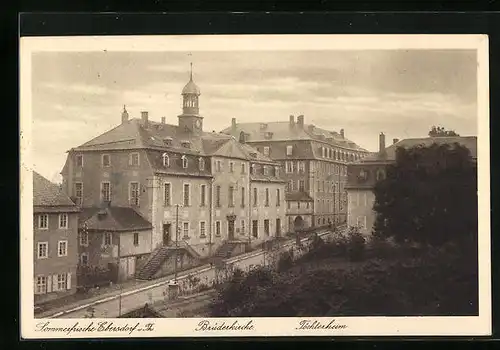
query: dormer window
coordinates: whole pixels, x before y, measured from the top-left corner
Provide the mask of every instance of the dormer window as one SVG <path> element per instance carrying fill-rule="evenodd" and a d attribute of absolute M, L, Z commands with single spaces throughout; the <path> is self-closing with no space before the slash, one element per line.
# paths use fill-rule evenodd
<path fill-rule="evenodd" d="M 182 166 L 185 170 L 188 166 L 188 160 L 186 156 L 184 154 L 181 158 L 182 164 Z"/>
<path fill-rule="evenodd" d="M 270 147 L 266 146 L 267 147 L 263 147 L 263 153 L 265 156 L 269 156 L 270 154 Z"/>
<path fill-rule="evenodd" d="M 200 157 L 199 160 L 199 170 L 201 171 L 205 170 L 205 161 L 204 159 Z"/>
<path fill-rule="evenodd" d="M 257 153 L 255 152 L 251 152 L 250 155 L 251 157 L 256 158 L 257 158 Z"/>
<path fill-rule="evenodd" d="M 110 155 L 108 154 L 103 154 L 102 157 L 102 166 L 105 167 L 109 167 L 111 165 L 110 162 Z"/>
<path fill-rule="evenodd" d="M 263 130 L 265 130 L 267 128 L 267 124 L 265 123 L 261 123 L 260 125 L 260 129 Z"/>
<path fill-rule="evenodd" d="M 170 137 L 166 137 L 163 139 L 163 143 L 167 146 L 170 146 L 172 142 L 173 139 Z"/>
<path fill-rule="evenodd" d="M 263 167 L 263 174 L 267 176 L 268 174 L 269 176 L 269 167 L 265 165 Z"/>
<path fill-rule="evenodd" d="M 162 156 L 162 162 L 164 167 L 169 167 L 170 165 L 170 159 L 167 153 L 163 153 Z"/>
<path fill-rule="evenodd" d="M 265 138 L 268 139 L 272 139 L 273 135 L 273 133 L 271 132 L 266 132 L 265 134 Z"/>
<path fill-rule="evenodd" d="M 190 148 L 191 144 L 189 141 L 182 141 L 181 143 L 184 148 Z"/>
<path fill-rule="evenodd" d="M 287 156 L 291 156 L 293 153 L 293 147 L 294 146 L 290 145 L 286 147 L 286 154 Z"/>
<path fill-rule="evenodd" d="M 255 164 L 251 164 L 250 169 L 250 174 L 252 174 L 252 176 L 255 172 Z"/>
<path fill-rule="evenodd" d="M 276 177 L 279 177 L 280 175 L 280 168 L 277 166 L 275 166 L 274 171 L 275 171 L 274 173 Z"/>

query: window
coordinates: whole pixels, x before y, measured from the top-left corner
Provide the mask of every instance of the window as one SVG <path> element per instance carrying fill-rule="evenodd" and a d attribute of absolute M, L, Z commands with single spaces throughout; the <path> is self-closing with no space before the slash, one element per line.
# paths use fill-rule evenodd
<path fill-rule="evenodd" d="M 103 240 L 104 238 L 104 246 L 108 246 L 112 244 L 112 236 L 110 232 L 105 232 L 104 235 Z"/>
<path fill-rule="evenodd" d="M 109 167 L 111 165 L 110 162 L 110 155 L 108 154 L 103 154 L 101 159 L 102 163 L 102 166 L 105 167 Z"/>
<path fill-rule="evenodd" d="M 298 201 L 297 204 L 297 209 L 300 209 L 300 203 L 302 202 Z"/>
<path fill-rule="evenodd" d="M 258 193 L 257 188 L 253 188 L 253 205 L 256 206 L 257 206 L 258 200 Z"/>
<path fill-rule="evenodd" d="M 134 206 L 138 206 L 139 204 L 139 193 L 140 195 L 139 187 L 139 183 L 137 182 L 131 182 L 129 185 L 129 201 L 130 205 Z"/>
<path fill-rule="evenodd" d="M 204 207 L 206 204 L 206 184 L 205 186 L 204 184 L 200 186 L 200 206 Z"/>
<path fill-rule="evenodd" d="M 298 172 L 301 173 L 305 173 L 305 162 L 303 161 L 299 161 L 298 164 Z"/>
<path fill-rule="evenodd" d="M 139 161 L 139 153 L 131 153 L 129 157 L 129 165 L 134 166 L 139 166 L 140 162 Z"/>
<path fill-rule="evenodd" d="M 305 181 L 303 180 L 299 180 L 299 191 L 304 192 L 305 190 Z"/>
<path fill-rule="evenodd" d="M 162 156 L 162 162 L 164 167 L 169 167 L 170 165 L 170 158 L 167 153 L 163 153 Z"/>
<path fill-rule="evenodd" d="M 263 147 L 263 153 L 265 156 L 269 156 L 270 154 L 270 148 L 268 147 Z"/>
<path fill-rule="evenodd" d="M 57 277 L 57 283 L 56 287 L 58 291 L 65 290 L 67 289 L 67 275 L 65 274 L 58 274 Z"/>
<path fill-rule="evenodd" d="M 38 276 L 36 277 L 35 294 L 43 294 L 47 293 L 47 277 L 45 276 Z"/>
<path fill-rule="evenodd" d="M 229 186 L 228 193 L 228 206 L 230 207 L 234 207 L 234 188 L 233 186 Z"/>
<path fill-rule="evenodd" d="M 190 206 L 190 185 L 188 184 L 184 184 L 183 189 L 183 205 L 187 207 L 188 206 Z"/>
<path fill-rule="evenodd" d="M 139 246 L 139 233 L 137 232 L 136 231 L 133 235 L 133 242 L 134 246 Z"/>
<path fill-rule="evenodd" d="M 188 160 L 186 156 L 184 154 L 181 158 L 182 162 L 182 166 L 185 170 L 188 166 Z"/>
<path fill-rule="evenodd" d="M 75 191 L 74 193 L 77 201 L 76 204 L 78 205 L 82 205 L 83 193 L 83 183 L 79 182 L 76 182 L 75 185 Z"/>
<path fill-rule="evenodd" d="M 356 222 L 356 226 L 361 227 L 359 228 L 365 229 L 366 227 L 366 216 L 358 216 Z"/>
<path fill-rule="evenodd" d="M 277 165 L 274 169 L 274 173 L 275 177 L 279 177 L 280 175 L 280 169 Z"/>
<path fill-rule="evenodd" d="M 215 224 L 215 234 L 216 236 L 220 236 L 221 234 L 221 223 L 220 221 L 216 221 Z"/>
<path fill-rule="evenodd" d="M 293 153 L 293 146 L 290 145 L 286 147 L 286 154 L 287 156 L 291 156 Z"/>
<path fill-rule="evenodd" d="M 200 221 L 200 237 L 206 237 L 206 222 L 204 221 Z"/>
<path fill-rule="evenodd" d="M 83 246 L 88 246 L 88 231 L 84 230 L 83 229 L 80 233 L 80 245 Z"/>
<path fill-rule="evenodd" d="M 101 185 L 101 200 L 104 201 L 108 202 L 111 201 L 111 193 L 110 182 L 102 182 Z"/>
<path fill-rule="evenodd" d="M 218 184 L 216 187 L 216 201 L 215 205 L 216 207 L 220 207 L 221 205 L 221 188 Z"/>
<path fill-rule="evenodd" d="M 246 172 L 246 168 L 245 163 L 242 163 L 241 166 L 241 174 L 245 174 Z"/>
<path fill-rule="evenodd" d="M 287 209 L 290 209 L 291 207 L 291 203 L 289 200 L 287 203 Z"/>
<path fill-rule="evenodd" d="M 293 173 L 293 162 L 291 161 L 287 161 L 286 164 L 286 172 L 289 173 Z"/>
<path fill-rule="evenodd" d="M 204 159 L 200 157 L 199 160 L 199 169 L 200 171 L 204 171 L 205 169 L 205 161 Z"/>
<path fill-rule="evenodd" d="M 270 223 L 269 219 L 265 219 L 264 222 L 264 229 L 266 236 L 269 236 L 270 234 Z"/>
<path fill-rule="evenodd" d="M 250 167 L 250 174 L 252 174 L 252 176 L 255 172 L 255 164 L 251 164 Z"/>
<path fill-rule="evenodd" d="M 245 234 L 245 220 L 241 220 L 240 228 L 240 232 L 241 234 Z"/>
<path fill-rule="evenodd" d="M 86 253 L 82 253 L 80 256 L 80 264 L 83 266 L 87 266 L 88 264 L 88 254 Z"/>
<path fill-rule="evenodd" d="M 280 189 L 277 189 L 276 192 L 276 205 L 278 208 L 281 204 L 281 193 Z"/>
<path fill-rule="evenodd" d="M 384 170 L 380 169 L 377 170 L 377 176 L 376 174 L 377 180 L 377 181 L 384 180 L 385 178 L 385 174 Z"/>
<path fill-rule="evenodd" d="M 65 240 L 63 241 L 59 241 L 58 244 L 58 257 L 67 256 L 67 241 Z"/>
<path fill-rule="evenodd" d="M 188 238 L 189 236 L 189 222 L 184 222 L 183 225 L 183 238 Z"/>
<path fill-rule="evenodd" d="M 269 176 L 269 167 L 265 165 L 263 167 L 263 174 L 267 176 L 268 174 Z"/>
<path fill-rule="evenodd" d="M 77 155 L 76 158 L 76 166 L 79 167 L 83 167 L 83 155 Z"/>
<path fill-rule="evenodd" d="M 39 242 L 37 245 L 37 255 L 38 259 L 48 258 L 48 242 Z"/>
<path fill-rule="evenodd" d="M 257 238 L 258 236 L 258 220 L 252 220 L 252 233 L 253 237 Z"/>
<path fill-rule="evenodd" d="M 241 189 L 241 207 L 245 207 L 245 189 L 243 186 Z"/>
<path fill-rule="evenodd" d="M 282 219 L 278 218 L 276 220 L 276 236 L 280 236 L 281 232 L 281 220 Z"/>
<path fill-rule="evenodd" d="M 229 162 L 229 170 L 232 174 L 234 171 L 234 162 Z"/>
<path fill-rule="evenodd" d="M 265 206 L 268 207 L 269 207 L 270 196 L 269 195 L 269 190 L 267 187 L 265 190 Z"/>
<path fill-rule="evenodd" d="M 170 206 L 171 204 L 171 184 L 169 183 L 165 183 L 164 186 L 164 206 Z"/>
<path fill-rule="evenodd" d="M 48 214 L 42 214 L 38 216 L 38 228 L 41 229 L 48 229 Z"/>
<path fill-rule="evenodd" d="M 216 163 L 216 168 L 217 172 L 221 172 L 222 170 L 222 162 L 219 160 L 217 160 Z"/>

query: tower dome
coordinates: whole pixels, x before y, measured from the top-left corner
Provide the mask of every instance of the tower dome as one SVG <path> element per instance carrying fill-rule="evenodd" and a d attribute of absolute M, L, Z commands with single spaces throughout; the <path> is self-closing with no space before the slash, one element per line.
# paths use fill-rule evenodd
<path fill-rule="evenodd" d="M 199 87 L 195 84 L 193 80 L 192 68 L 192 64 L 191 62 L 191 67 L 190 78 L 189 82 L 186 84 L 182 91 L 182 95 L 187 95 L 192 94 L 198 96 L 201 94 Z"/>

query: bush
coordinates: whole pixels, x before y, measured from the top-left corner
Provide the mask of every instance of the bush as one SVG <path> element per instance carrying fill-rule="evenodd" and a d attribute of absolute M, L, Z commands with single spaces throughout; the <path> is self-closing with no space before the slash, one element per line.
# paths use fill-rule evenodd
<path fill-rule="evenodd" d="M 277 270 L 278 272 L 282 272 L 289 269 L 293 266 L 293 255 L 291 251 L 286 251 L 281 254 L 277 264 Z"/>
<path fill-rule="evenodd" d="M 361 234 L 357 228 L 351 228 L 348 233 L 347 246 L 347 250 L 348 256 L 351 261 L 361 261 L 364 257 L 366 242 L 365 237 Z"/>
<path fill-rule="evenodd" d="M 302 271 L 291 270 L 285 273 L 275 274 L 271 271 L 261 270 L 252 276 L 248 275 L 238 282 L 238 287 L 227 291 L 226 295 L 220 295 L 218 312 L 211 314 L 216 317 L 284 317 L 288 316 L 303 317 L 362 316 L 470 316 L 478 314 L 478 285 L 477 262 L 472 259 L 474 253 L 467 254 L 461 253 L 451 247 L 444 249 L 431 249 L 426 253 L 417 258 L 390 261 L 375 259 L 365 264 L 346 270 L 338 269 L 325 266 L 312 270 L 306 268 Z"/>

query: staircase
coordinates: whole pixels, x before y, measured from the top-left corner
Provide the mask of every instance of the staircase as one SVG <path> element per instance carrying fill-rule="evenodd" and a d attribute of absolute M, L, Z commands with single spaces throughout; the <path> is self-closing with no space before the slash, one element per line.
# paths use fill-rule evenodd
<path fill-rule="evenodd" d="M 230 258 L 234 250 L 239 243 L 235 242 L 230 242 L 226 241 L 218 248 L 214 255 L 215 258 L 226 259 Z"/>
<path fill-rule="evenodd" d="M 136 271 L 136 279 L 143 280 L 150 280 L 154 275 L 160 268 L 162 264 L 169 255 L 173 250 L 165 246 L 161 246 L 151 253 L 151 257 L 137 273 Z"/>

